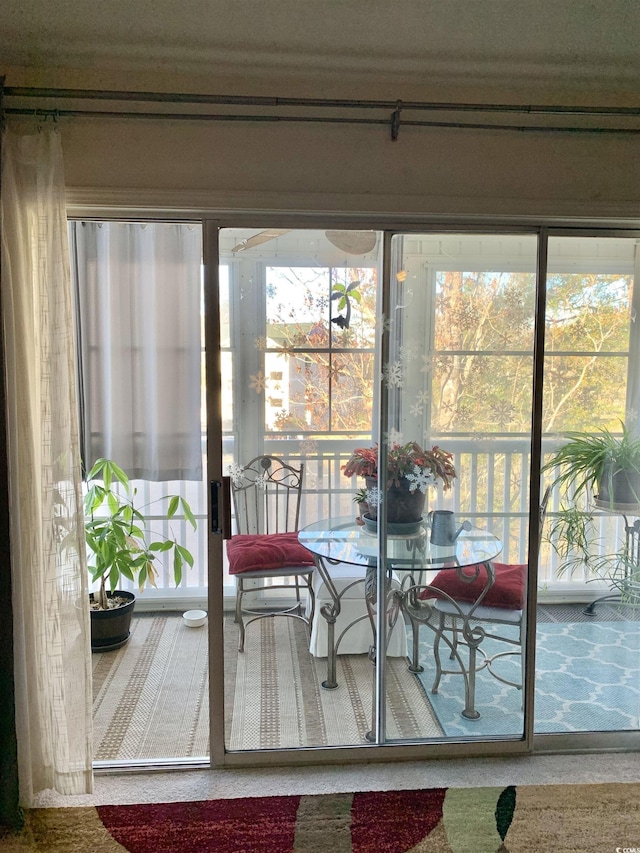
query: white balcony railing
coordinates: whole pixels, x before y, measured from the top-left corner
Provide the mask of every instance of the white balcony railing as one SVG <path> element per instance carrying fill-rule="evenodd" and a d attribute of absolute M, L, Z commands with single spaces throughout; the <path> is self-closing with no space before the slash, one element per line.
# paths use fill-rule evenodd
<path fill-rule="evenodd" d="M 446 508 L 454 510 L 458 517 L 492 530 L 505 543 L 500 561 L 512 563 L 526 563 L 528 546 L 528 481 L 530 445 L 526 438 L 502 439 L 449 439 L 441 444 L 453 453 L 458 477 L 452 492 L 443 493 L 441 489 L 429 491 L 425 509 Z M 194 569 L 185 571 L 180 590 L 175 590 L 170 560 L 160 570 L 157 590 L 147 589 L 144 598 L 150 601 L 178 597 L 185 600 L 206 595 L 207 579 L 207 483 L 191 482 L 152 483 L 145 481 L 134 481 L 138 503 L 152 506 L 161 495 L 179 493 L 188 500 L 198 521 L 198 528 L 195 532 L 184 518 L 176 517 L 170 520 L 161 515 L 149 515 L 151 529 L 164 535 L 172 534 L 194 554 Z M 301 527 L 327 517 L 356 514 L 353 497 L 362 482 L 348 480 L 341 470 L 354 445 L 340 440 L 318 441 L 316 450 L 300 455 L 300 441 L 276 440 L 265 443 L 265 452 L 271 452 L 294 464 L 306 463 L 301 519 Z M 548 542 L 543 539 L 539 571 L 539 589 L 542 594 L 556 593 L 593 598 L 605 585 L 600 582 L 589 582 L 585 575 L 576 573 L 570 578 L 558 573 L 559 561 Z M 624 534 L 623 519 L 603 514 L 601 524 L 602 541 L 620 541 Z M 548 521 L 558 507 L 557 496 L 552 495 L 547 516 Z M 225 574 L 225 588 L 230 595 L 233 591 L 233 579 Z M 126 588 L 136 588 L 130 583 Z"/>

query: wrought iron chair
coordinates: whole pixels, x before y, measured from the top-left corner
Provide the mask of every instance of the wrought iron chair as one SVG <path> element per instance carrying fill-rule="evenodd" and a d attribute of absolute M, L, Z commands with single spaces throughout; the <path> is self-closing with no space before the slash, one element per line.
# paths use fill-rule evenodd
<path fill-rule="evenodd" d="M 246 628 L 251 622 L 265 617 L 286 616 L 300 619 L 310 627 L 315 609 L 315 600 L 312 579 L 315 565 L 313 555 L 298 542 L 297 533 L 299 521 L 304 465 L 296 468 L 272 456 L 262 455 L 253 459 L 244 467 L 234 467 L 231 472 L 231 491 L 237 531 L 226 543 L 230 574 L 237 578 L 235 620 L 239 627 L 239 651 L 243 653 Z M 292 606 L 275 609 L 254 609 L 243 604 L 245 594 L 274 589 L 295 590 L 296 603 Z M 307 591 L 304 601 L 300 591 Z"/>
<path fill-rule="evenodd" d="M 485 657 L 479 668 L 486 667 L 499 681 L 519 689 L 523 688 L 525 662 L 522 653 L 525 641 L 526 621 L 525 616 L 526 586 L 528 564 L 503 564 L 494 562 L 495 580 L 486 597 L 487 605 L 481 604 L 474 608 L 474 604 L 487 582 L 487 571 L 485 566 L 475 566 L 462 571 L 468 578 L 468 582 L 458 577 L 458 573 L 448 568 L 439 572 L 429 586 L 440 590 L 444 593 L 443 597 L 432 600 L 433 609 L 438 618 L 438 628 L 435 634 L 434 653 L 436 664 L 436 674 L 431 693 L 437 693 L 442 674 L 457 672 L 457 670 L 444 670 L 441 664 L 439 644 L 445 630 L 451 631 L 450 659 L 458 658 L 461 667 L 462 663 L 457 651 L 458 643 L 464 643 L 458 623 L 463 615 L 471 615 L 471 619 L 481 627 L 483 639 L 494 639 L 518 647 L 513 650 L 507 650 Z M 492 668 L 495 661 L 509 655 L 521 655 L 521 676 L 518 682 L 503 677 Z M 545 491 L 539 510 L 540 525 L 539 529 L 540 539 L 551 490 L 550 486 Z M 496 628 L 489 631 L 482 627 L 484 623 L 499 626 L 514 626 L 514 637 Z"/>

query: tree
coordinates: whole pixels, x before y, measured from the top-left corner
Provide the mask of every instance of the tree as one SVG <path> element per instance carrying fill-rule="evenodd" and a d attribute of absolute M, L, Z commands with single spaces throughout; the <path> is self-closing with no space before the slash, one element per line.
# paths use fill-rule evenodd
<path fill-rule="evenodd" d="M 275 356 L 283 369 L 281 383 L 287 382 L 289 386 L 273 388 L 277 392 L 287 391 L 288 403 L 274 417 L 273 428 L 280 433 L 362 433 L 371 431 L 372 419 L 377 278 L 375 269 L 346 267 L 314 269 L 281 268 L 278 284 L 267 290 L 267 337 L 266 356 L 272 366 Z M 344 322 L 349 307 L 349 323 Z M 292 293 L 296 294 L 295 303 L 291 297 Z"/>

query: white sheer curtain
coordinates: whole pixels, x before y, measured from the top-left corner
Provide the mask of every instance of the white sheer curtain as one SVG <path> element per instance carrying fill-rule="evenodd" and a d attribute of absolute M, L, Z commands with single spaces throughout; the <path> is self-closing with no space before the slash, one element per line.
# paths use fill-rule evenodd
<path fill-rule="evenodd" d="M 71 255 L 79 302 L 82 369 L 83 415 L 83 456 L 88 469 L 99 456 L 116 461 L 132 478 L 157 481 L 202 479 L 201 369 L 201 294 L 202 238 L 200 225 L 169 223 L 79 222 L 71 223 Z"/>
<path fill-rule="evenodd" d="M 64 794 L 90 793 L 92 786 L 92 717 L 90 631 L 80 472 L 73 323 L 61 140 L 56 132 L 43 131 L 25 136 L 4 132 L 2 156 L 2 291 L 7 371 L 8 427 L 17 732 L 21 804 L 30 805 L 36 792 L 50 788 Z"/>

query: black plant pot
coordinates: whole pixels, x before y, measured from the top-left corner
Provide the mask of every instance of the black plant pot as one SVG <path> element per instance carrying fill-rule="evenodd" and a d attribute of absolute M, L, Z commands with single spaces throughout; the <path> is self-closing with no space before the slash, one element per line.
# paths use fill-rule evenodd
<path fill-rule="evenodd" d="M 392 485 L 386 490 L 384 499 L 387 503 L 387 520 L 388 524 L 417 523 L 421 521 L 425 502 L 426 494 L 417 489 L 412 492 L 409 489 L 409 482 L 403 477 L 399 486 Z M 368 514 L 371 519 L 377 519 L 377 506 L 369 504 Z M 374 488 L 377 484 L 376 478 L 366 478 L 367 488 Z"/>
<path fill-rule="evenodd" d="M 108 597 L 119 597 L 127 600 L 125 604 L 108 610 L 90 610 L 91 626 L 91 645 L 92 651 L 101 652 L 115 650 L 126 644 L 130 635 L 130 628 L 136 597 L 132 592 L 115 590 L 113 594 L 108 593 Z M 89 599 L 93 602 L 94 596 L 92 592 Z"/>
<path fill-rule="evenodd" d="M 606 463 L 598 485 L 599 492 L 598 497 L 599 502 L 609 504 L 640 504 L 640 472 L 634 469 L 625 469 Z"/>

